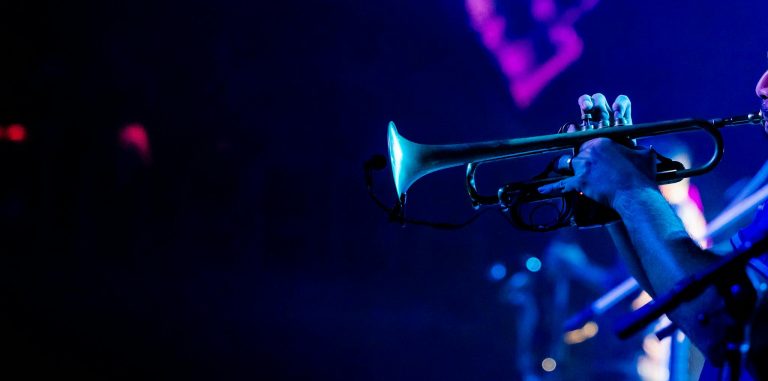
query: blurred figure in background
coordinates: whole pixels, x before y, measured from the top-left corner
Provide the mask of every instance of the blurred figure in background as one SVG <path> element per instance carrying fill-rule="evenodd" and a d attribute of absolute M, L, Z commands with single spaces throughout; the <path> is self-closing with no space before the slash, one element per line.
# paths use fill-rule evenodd
<path fill-rule="evenodd" d="M 592 320 L 574 331 L 563 332 L 563 326 L 567 318 L 590 298 L 594 298 L 603 293 L 627 276 L 620 263 L 605 265 L 590 258 L 579 243 L 572 231 L 563 230 L 545 247 L 541 256 L 523 254 L 518 256 L 521 269 L 507 278 L 501 292 L 501 301 L 515 306 L 516 353 L 515 360 L 522 379 L 531 381 L 542 380 L 583 379 L 639 380 L 634 362 L 638 355 L 639 341 L 624 342 L 613 336 L 608 330 L 598 335 L 598 324 Z M 628 301 L 604 319 L 629 311 Z M 597 361 L 606 351 L 612 354 L 611 362 Z"/>

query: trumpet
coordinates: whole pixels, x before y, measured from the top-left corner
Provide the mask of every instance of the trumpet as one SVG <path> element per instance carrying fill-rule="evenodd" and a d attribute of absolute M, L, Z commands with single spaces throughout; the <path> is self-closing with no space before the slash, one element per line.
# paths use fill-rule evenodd
<path fill-rule="evenodd" d="M 697 130 L 705 131 L 714 141 L 714 149 L 712 155 L 706 163 L 698 167 L 686 168 L 679 166 L 657 171 L 657 182 L 661 184 L 675 182 L 685 178 L 704 174 L 715 168 L 722 158 L 724 150 L 723 140 L 720 128 L 730 126 L 763 124 L 763 116 L 759 113 L 751 113 L 745 115 L 707 120 L 691 118 L 587 130 L 570 133 L 559 133 L 532 137 L 498 140 L 461 144 L 431 145 L 412 142 L 399 134 L 394 122 L 390 122 L 388 128 L 388 143 L 391 168 L 397 193 L 400 212 L 404 206 L 409 188 L 419 179 L 431 173 L 445 169 L 467 164 L 467 173 L 466 184 L 473 206 L 499 204 L 501 196 L 482 196 L 478 195 L 475 185 L 475 171 L 480 163 L 517 158 L 570 149 L 575 153 L 583 143 L 596 138 L 625 139 L 632 139 Z M 530 186 L 562 180 L 560 177 L 540 180 Z"/>

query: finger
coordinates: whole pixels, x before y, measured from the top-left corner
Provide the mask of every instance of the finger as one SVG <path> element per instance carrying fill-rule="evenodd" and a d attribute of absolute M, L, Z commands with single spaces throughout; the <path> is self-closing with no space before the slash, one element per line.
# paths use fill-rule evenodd
<path fill-rule="evenodd" d="M 568 122 L 570 123 L 565 123 L 558 131 L 558 133 L 567 133 L 579 131 L 581 130 L 579 126 L 575 123 L 574 123 Z"/>
<path fill-rule="evenodd" d="M 643 146 L 639 145 L 637 146 L 629 149 L 636 154 L 644 156 L 650 156 L 655 154 L 655 150 L 651 147 Z"/>
<path fill-rule="evenodd" d="M 577 156 L 574 160 L 577 158 L 583 159 L 586 156 L 594 155 L 598 155 L 602 152 L 609 150 L 613 147 L 619 145 L 614 141 L 608 138 L 600 137 L 588 141 L 581 145 L 580 150 L 582 152 L 581 156 Z"/>
<path fill-rule="evenodd" d="M 631 102 L 629 98 L 625 95 L 619 95 L 616 99 L 612 106 L 612 108 L 614 115 L 615 125 L 632 125 L 631 108 Z"/>
<path fill-rule="evenodd" d="M 573 170 L 571 163 L 572 163 L 573 156 L 569 154 L 565 155 L 561 155 L 555 162 L 554 168 L 554 172 L 561 174 L 572 174 Z"/>
<path fill-rule="evenodd" d="M 591 96 L 587 94 L 583 94 L 585 95 L 580 96 L 578 100 L 579 108 L 580 106 L 582 124 L 578 128 L 579 130 L 590 129 L 593 127 L 591 126 L 592 120 L 592 111 L 594 106 L 594 102 Z"/>
<path fill-rule="evenodd" d="M 616 142 L 608 138 L 601 137 L 590 140 L 584 143 L 581 147 L 580 154 L 572 159 L 571 166 L 577 174 L 583 172 L 585 168 L 590 166 L 593 162 L 603 160 L 607 158 L 623 156 L 624 157 L 639 157 L 650 160 L 655 160 L 655 151 L 651 148 L 643 146 L 627 146 Z"/>
<path fill-rule="evenodd" d="M 582 119 L 590 112 L 592 111 L 594 104 L 592 97 L 586 94 L 583 95 L 578 98 L 578 104 L 579 104 L 582 115 Z"/>
<path fill-rule="evenodd" d="M 543 194 L 562 193 L 568 184 L 571 178 L 544 185 L 538 188 L 539 193 Z"/>
<path fill-rule="evenodd" d="M 557 182 L 555 183 L 547 184 L 542 186 L 538 188 L 538 192 L 541 194 L 550 194 L 555 192 L 561 189 L 561 182 Z"/>
<path fill-rule="evenodd" d="M 607 127 L 611 126 L 611 117 L 609 105 L 605 96 L 601 93 L 597 93 L 591 96 L 594 102 L 594 106 L 592 112 L 593 118 L 599 122 L 599 127 Z"/>
<path fill-rule="evenodd" d="M 657 165 L 656 151 L 651 147 L 641 146 L 629 147 L 622 145 L 617 145 L 613 148 L 624 152 L 619 155 L 629 158 L 632 163 L 639 168 L 640 168 L 642 173 L 656 174 Z M 573 163 L 574 169 L 579 164 L 574 161 Z"/>
<path fill-rule="evenodd" d="M 623 151 L 622 155 L 631 156 L 648 160 L 655 160 L 656 151 L 651 147 L 644 146 L 640 145 L 630 147 L 620 144 L 616 144 L 614 148 L 619 151 Z"/>
<path fill-rule="evenodd" d="M 581 154 L 571 159 L 570 165 L 573 170 L 575 174 L 581 174 L 587 172 L 592 163 L 594 153 L 590 151 L 582 150 Z"/>
<path fill-rule="evenodd" d="M 565 193 L 575 191 L 580 192 L 582 187 L 581 184 L 581 176 L 574 176 L 560 182 L 562 183 L 561 193 Z"/>

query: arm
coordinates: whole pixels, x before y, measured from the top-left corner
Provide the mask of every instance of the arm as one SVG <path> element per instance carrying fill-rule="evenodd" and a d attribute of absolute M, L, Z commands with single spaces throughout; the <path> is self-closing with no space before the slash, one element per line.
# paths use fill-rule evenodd
<path fill-rule="evenodd" d="M 654 188 L 641 188 L 617 194 L 613 201 L 612 205 L 622 217 L 627 235 L 630 239 L 633 252 L 624 254 L 626 261 L 637 261 L 639 268 L 647 277 L 648 286 L 639 281 L 652 296 L 670 291 L 677 282 L 698 272 L 718 261 L 718 257 L 711 253 L 700 249 L 684 230 L 682 223 L 660 193 Z M 725 312 L 725 302 L 713 287 L 696 299 L 685 304 L 668 315 L 709 358 L 717 362 L 722 360 L 724 353 L 726 336 L 729 330 L 738 328 L 737 322 Z"/>
<path fill-rule="evenodd" d="M 647 291 L 650 295 L 654 295 L 650 282 L 639 260 L 639 257 L 632 243 L 626 227 L 622 221 L 617 222 L 606 225 L 606 229 L 609 233 L 614 244 L 621 259 L 626 266 L 629 272 L 638 282 L 643 290 Z"/>
<path fill-rule="evenodd" d="M 559 190 L 563 192 L 578 191 L 597 201 L 614 208 L 622 218 L 623 224 L 616 224 L 609 229 L 623 259 L 632 274 L 646 291 L 653 296 L 670 291 L 677 282 L 698 272 L 718 260 L 718 256 L 702 250 L 688 236 L 681 221 L 659 191 L 655 182 L 656 159 L 654 152 L 644 147 L 630 148 L 619 145 L 608 139 L 596 139 L 583 144 L 579 153 L 572 161 L 575 176 L 559 183 L 542 187 L 541 192 L 547 193 Z M 723 299 L 713 287 L 698 298 L 683 305 L 669 315 L 707 356 L 716 361 L 721 361 L 725 335 L 729 329 L 736 326 L 735 321 L 725 312 Z M 583 96 L 579 101 L 583 113 L 590 112 L 604 126 L 610 126 L 610 110 L 604 96 L 597 94 L 591 97 Z M 612 107 L 616 120 L 623 119 L 631 122 L 629 99 L 621 95 Z"/>
<path fill-rule="evenodd" d="M 681 221 L 657 189 L 654 184 L 620 191 L 613 196 L 611 205 L 621 216 L 634 253 L 629 254 L 634 256 L 636 261 L 645 272 L 649 285 L 651 295 L 668 292 L 679 281 L 703 269 L 716 261 L 717 257 L 700 249 L 698 245 L 691 240 Z"/>

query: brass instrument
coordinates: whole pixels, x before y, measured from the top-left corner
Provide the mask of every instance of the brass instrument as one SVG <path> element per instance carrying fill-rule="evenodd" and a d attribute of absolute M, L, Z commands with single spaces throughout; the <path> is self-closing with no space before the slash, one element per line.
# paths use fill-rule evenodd
<path fill-rule="evenodd" d="M 500 204 L 500 196 L 479 196 L 475 187 L 474 175 L 478 164 L 492 161 L 516 158 L 569 149 L 574 150 L 587 141 L 597 138 L 632 139 L 701 129 L 713 139 L 715 145 L 713 154 L 705 164 L 694 168 L 684 168 L 680 167 L 658 171 L 657 182 L 668 183 L 709 172 L 719 163 L 723 155 L 723 139 L 719 129 L 726 126 L 760 124 L 764 120 L 758 112 L 740 116 L 706 120 L 691 118 L 587 130 L 570 133 L 561 133 L 532 137 L 459 144 L 433 145 L 419 144 L 408 140 L 399 134 L 393 121 L 388 124 L 388 142 L 391 167 L 398 196 L 400 213 L 404 205 L 408 189 L 420 178 L 437 171 L 467 164 L 467 189 L 474 206 Z M 537 185 L 561 180 L 561 177 L 539 180 Z"/>

